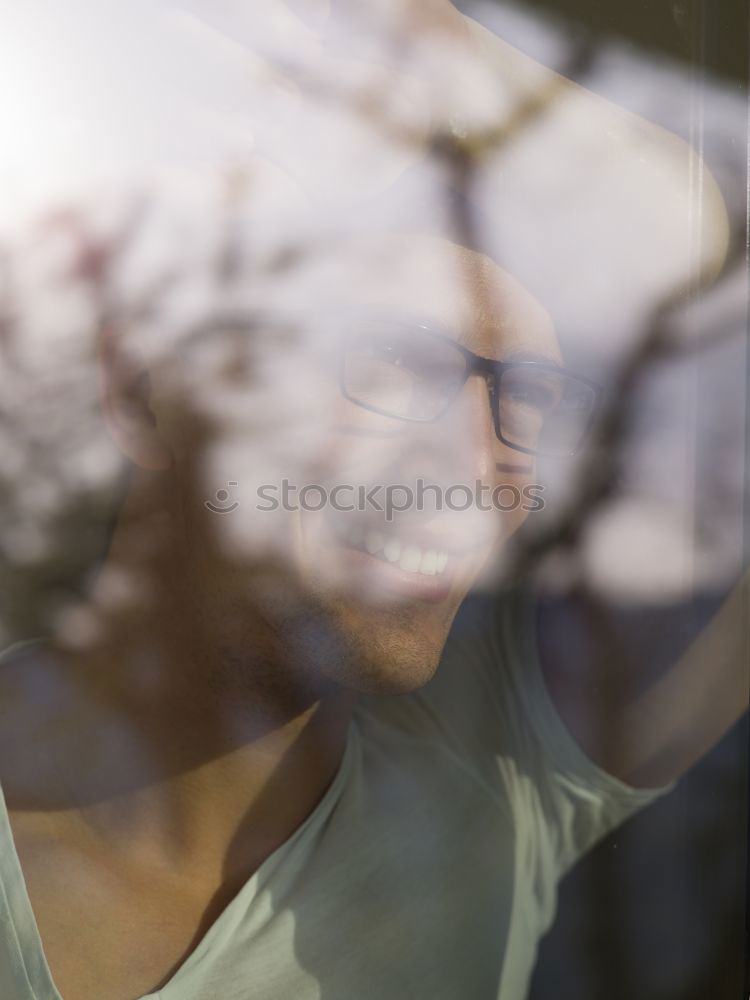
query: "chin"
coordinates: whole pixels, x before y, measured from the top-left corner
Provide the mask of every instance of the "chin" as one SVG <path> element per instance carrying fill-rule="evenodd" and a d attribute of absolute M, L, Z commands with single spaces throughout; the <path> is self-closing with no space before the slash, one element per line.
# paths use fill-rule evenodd
<path fill-rule="evenodd" d="M 427 620 L 421 619 L 414 608 L 364 609 L 339 605 L 335 612 L 335 627 L 342 639 L 341 648 L 344 655 L 337 657 L 335 662 L 321 665 L 322 672 L 337 684 L 364 694 L 405 694 L 420 688 L 432 678 L 438 666 L 455 611 L 437 621 L 432 616 Z"/>
<path fill-rule="evenodd" d="M 295 675 L 306 683 L 317 677 L 320 681 L 363 694 L 397 695 L 414 691 L 429 682 L 436 672 L 454 619 L 468 590 L 468 585 L 454 585 L 436 601 L 433 593 L 415 594 L 394 586 L 387 599 L 380 593 L 375 597 L 362 586 L 358 577 L 332 582 L 304 564 L 282 574 L 275 589 L 267 593 L 264 608 L 266 619 L 274 622 L 273 632 L 283 638 L 287 661 L 296 665 Z"/>

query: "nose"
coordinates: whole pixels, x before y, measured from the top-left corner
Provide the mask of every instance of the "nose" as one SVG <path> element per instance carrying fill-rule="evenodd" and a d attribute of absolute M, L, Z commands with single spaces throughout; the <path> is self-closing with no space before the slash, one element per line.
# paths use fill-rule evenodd
<path fill-rule="evenodd" d="M 442 453 L 450 463 L 450 475 L 455 481 L 469 484 L 478 481 L 492 487 L 494 483 L 498 448 L 500 444 L 496 436 L 490 403 L 489 385 L 486 378 L 480 374 L 474 374 L 467 380 L 459 396 L 442 416 L 431 426 Z"/>

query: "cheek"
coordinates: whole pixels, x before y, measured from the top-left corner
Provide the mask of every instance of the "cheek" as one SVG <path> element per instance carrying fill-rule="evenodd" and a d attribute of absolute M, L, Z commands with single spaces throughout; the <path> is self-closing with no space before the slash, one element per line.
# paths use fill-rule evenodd
<path fill-rule="evenodd" d="M 409 437 L 409 424 L 379 415 L 351 402 L 339 394 L 338 400 L 331 406 L 329 423 L 326 434 L 320 439 L 319 446 L 311 458 L 309 469 L 326 485 L 365 483 L 380 479 L 406 453 Z"/>
<path fill-rule="evenodd" d="M 493 491 L 493 505 L 500 524 L 500 536 L 504 541 L 513 535 L 540 506 L 539 497 L 544 494 L 539 488 L 536 476 L 536 464 L 532 462 L 532 466 L 527 473 L 507 473 L 499 476 Z"/>

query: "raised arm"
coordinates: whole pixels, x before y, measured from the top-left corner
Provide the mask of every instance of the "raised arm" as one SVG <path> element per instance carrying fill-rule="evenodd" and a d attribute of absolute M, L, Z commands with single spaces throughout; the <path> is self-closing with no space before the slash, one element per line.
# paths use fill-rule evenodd
<path fill-rule="evenodd" d="M 563 605 L 548 602 L 539 614 L 541 660 L 547 686 L 561 716 L 584 751 L 603 768 L 634 787 L 659 787 L 680 776 L 719 740 L 747 708 L 750 689 L 750 574 L 746 573 L 684 652 L 674 657 L 674 649 L 665 651 L 663 646 L 679 644 L 686 614 L 696 616 L 695 609 L 638 613 L 593 607 L 583 598 L 572 598 Z"/>

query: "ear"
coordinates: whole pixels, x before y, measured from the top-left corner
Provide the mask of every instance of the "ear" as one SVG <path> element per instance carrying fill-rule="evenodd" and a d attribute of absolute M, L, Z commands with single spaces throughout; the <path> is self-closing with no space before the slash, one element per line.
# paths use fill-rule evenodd
<path fill-rule="evenodd" d="M 173 457 L 168 443 L 160 433 L 156 416 L 151 404 L 151 382 L 148 369 L 126 355 L 118 331 L 107 329 L 102 332 L 99 340 L 97 362 L 100 391 L 100 403 L 112 438 L 120 451 L 141 469 L 161 472 L 173 466 Z"/>

